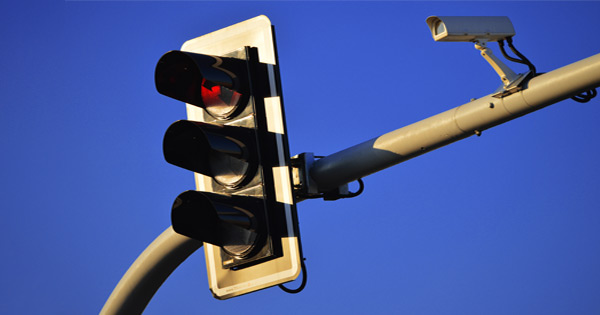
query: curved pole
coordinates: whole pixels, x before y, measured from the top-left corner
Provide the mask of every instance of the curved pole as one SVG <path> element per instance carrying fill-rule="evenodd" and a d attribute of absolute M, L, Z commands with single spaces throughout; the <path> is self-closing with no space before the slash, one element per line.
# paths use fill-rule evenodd
<path fill-rule="evenodd" d="M 176 233 L 170 226 L 149 245 L 135 261 L 130 267 L 115 288 L 106 302 L 100 313 L 101 315 L 124 314 L 141 314 L 153 296 L 162 284 L 177 267 L 194 252 L 202 246 L 202 242 L 187 237 Z"/>

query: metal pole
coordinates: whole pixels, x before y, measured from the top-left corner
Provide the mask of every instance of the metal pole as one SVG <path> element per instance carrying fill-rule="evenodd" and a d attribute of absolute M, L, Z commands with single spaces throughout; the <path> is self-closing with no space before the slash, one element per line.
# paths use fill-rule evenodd
<path fill-rule="evenodd" d="M 570 97 L 581 92 L 600 86 L 600 54 L 598 54 L 531 79 L 523 90 L 503 98 L 496 98 L 489 95 L 362 143 L 315 161 L 310 171 L 311 176 L 320 192 L 325 192 L 443 146 L 481 132 L 487 129 L 532 112 Z"/>
<path fill-rule="evenodd" d="M 132 314 L 141 314 L 157 290 L 168 277 L 183 261 L 204 244 L 198 241 L 176 233 L 170 226 L 145 249 L 131 266 L 119 282 L 109 297 L 100 313 L 101 315 Z"/>

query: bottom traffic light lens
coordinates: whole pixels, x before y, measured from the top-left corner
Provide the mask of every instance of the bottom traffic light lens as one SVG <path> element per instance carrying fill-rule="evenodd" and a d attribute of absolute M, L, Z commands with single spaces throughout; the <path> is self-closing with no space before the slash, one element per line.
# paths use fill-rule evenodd
<path fill-rule="evenodd" d="M 244 258 L 251 254 L 259 241 L 258 237 L 256 220 L 251 212 L 239 206 L 240 198 L 234 199 L 230 197 L 217 194 L 194 191 L 186 191 L 178 196 L 173 204 L 171 217 L 173 229 L 178 233 L 194 239 L 222 247 L 227 254 L 240 258 Z M 248 206 L 254 206 L 250 202 Z"/>

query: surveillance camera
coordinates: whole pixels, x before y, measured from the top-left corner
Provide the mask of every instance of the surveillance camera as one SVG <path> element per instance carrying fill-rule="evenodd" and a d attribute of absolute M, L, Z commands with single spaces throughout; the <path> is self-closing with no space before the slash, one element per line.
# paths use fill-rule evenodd
<path fill-rule="evenodd" d="M 435 41 L 450 41 L 473 42 L 477 42 L 498 41 L 516 35 L 513 26 L 509 18 L 504 16 L 429 16 L 426 20 Z"/>

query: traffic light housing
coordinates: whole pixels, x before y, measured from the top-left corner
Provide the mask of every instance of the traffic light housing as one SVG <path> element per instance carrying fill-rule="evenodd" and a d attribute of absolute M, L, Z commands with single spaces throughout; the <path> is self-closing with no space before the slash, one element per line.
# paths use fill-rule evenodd
<path fill-rule="evenodd" d="M 176 232 L 204 242 L 210 288 L 214 296 L 221 299 L 235 296 L 292 280 L 299 275 L 301 257 L 298 236 L 297 216 L 292 194 L 290 164 L 277 61 L 272 27 L 268 18 L 261 16 L 186 42 L 180 51 L 171 51 L 162 56 L 156 67 L 155 80 L 157 90 L 162 94 L 187 103 L 188 119 L 175 122 L 167 129 L 163 142 L 163 152 L 167 162 L 194 172 L 196 177 L 197 191 L 187 191 L 179 195 L 174 202 L 171 215 L 173 228 Z"/>

